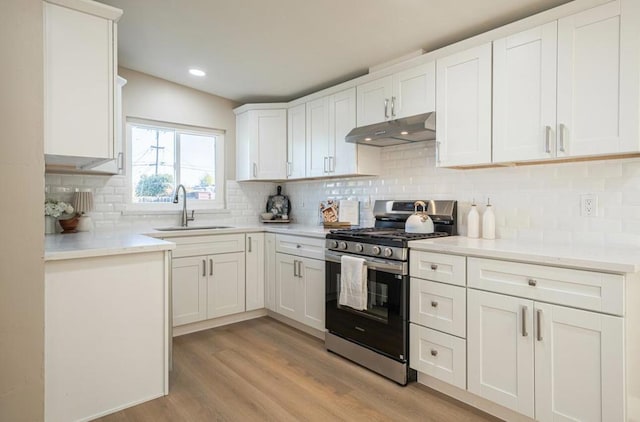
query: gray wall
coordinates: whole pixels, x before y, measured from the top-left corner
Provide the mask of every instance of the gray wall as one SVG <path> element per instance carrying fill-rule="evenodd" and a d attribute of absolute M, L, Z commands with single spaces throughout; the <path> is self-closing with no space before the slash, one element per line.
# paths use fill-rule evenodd
<path fill-rule="evenodd" d="M 43 208 L 44 194 L 43 117 L 43 63 L 42 2 L 38 0 L 1 0 L 0 5 L 0 49 L 3 63 L 0 67 L 0 169 L 0 196 L 4 202 L 3 220 L 0 247 L 0 421 L 37 421 L 43 419 L 44 405 L 43 363 L 44 347 L 44 268 L 43 255 L 44 227 Z"/>

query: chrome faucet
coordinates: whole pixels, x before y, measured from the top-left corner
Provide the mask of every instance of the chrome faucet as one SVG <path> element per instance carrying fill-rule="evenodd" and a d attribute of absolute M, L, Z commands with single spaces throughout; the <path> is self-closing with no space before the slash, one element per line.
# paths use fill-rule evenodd
<path fill-rule="evenodd" d="M 182 188 L 183 194 L 183 206 L 181 218 L 181 227 L 187 227 L 189 221 L 194 221 L 194 213 L 193 209 L 191 217 L 188 217 L 187 212 L 187 201 L 186 190 L 184 185 L 180 184 L 176 189 L 174 194 L 173 203 L 176 204 L 179 202 L 179 194 L 180 188 Z"/>

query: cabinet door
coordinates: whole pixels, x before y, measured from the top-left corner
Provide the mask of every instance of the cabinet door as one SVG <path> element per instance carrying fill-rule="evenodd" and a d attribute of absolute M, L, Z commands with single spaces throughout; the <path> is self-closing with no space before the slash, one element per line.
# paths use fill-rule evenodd
<path fill-rule="evenodd" d="M 327 96 L 322 98 L 306 103 L 306 161 L 307 169 L 306 173 L 307 177 L 312 177 L 323 176 L 328 172 L 329 150 L 329 100 Z"/>
<path fill-rule="evenodd" d="M 536 333 L 535 349 L 536 409 L 535 418 L 540 421 L 625 421 L 624 384 L 624 327 L 622 318 L 547 304 L 535 303 Z"/>
<path fill-rule="evenodd" d="M 301 322 L 313 328 L 324 331 L 325 327 L 325 261 L 304 258 L 300 258 L 301 264 L 299 267 L 300 276 L 303 281 L 302 304 L 302 312 L 300 322 Z"/>
<path fill-rule="evenodd" d="M 330 96 L 329 101 L 329 128 L 330 132 L 329 145 L 329 169 L 332 175 L 356 174 L 357 170 L 357 145 L 352 143 L 347 143 L 345 140 L 346 135 L 356 126 L 356 93 L 355 88 L 352 88 Z"/>
<path fill-rule="evenodd" d="M 357 86 L 357 127 L 364 126 L 385 121 L 391 118 L 390 103 L 392 95 L 392 76 L 382 78 Z"/>
<path fill-rule="evenodd" d="M 207 287 L 207 265 L 206 256 L 196 256 L 198 257 L 176 258 L 172 259 L 172 296 L 173 318 L 173 327 L 206 319 L 207 315 L 206 301 L 207 297 L 206 291 Z"/>
<path fill-rule="evenodd" d="M 435 62 L 430 62 L 419 66 L 394 74 L 392 78 L 393 88 L 392 103 L 390 112 L 393 118 L 400 118 L 435 111 Z"/>
<path fill-rule="evenodd" d="M 265 304 L 265 233 L 250 233 L 246 235 L 246 281 L 245 285 L 246 301 L 246 311 L 264 308 Z"/>
<path fill-rule="evenodd" d="M 265 233 L 265 265 L 264 269 L 265 273 L 265 307 L 272 311 L 276 311 L 276 257 L 275 234 L 271 233 Z"/>
<path fill-rule="evenodd" d="M 214 255 L 207 256 L 208 265 L 207 310 L 207 318 L 213 318 L 245 311 L 245 256 L 244 252 L 233 253 Z"/>
<path fill-rule="evenodd" d="M 530 417 L 534 418 L 534 386 L 533 301 L 497 294 L 472 290 L 468 290 L 467 331 L 468 391 Z"/>
<path fill-rule="evenodd" d="M 287 135 L 286 110 L 280 109 L 276 110 L 255 110 L 249 111 L 251 120 L 251 124 L 250 128 L 252 132 L 251 152 L 253 169 L 253 179 L 284 179 L 286 176 L 286 149 Z"/>
<path fill-rule="evenodd" d="M 287 178 L 291 179 L 304 178 L 306 170 L 306 109 L 306 104 L 302 104 L 288 109 L 288 117 L 287 122 L 288 126 L 287 139 Z"/>
<path fill-rule="evenodd" d="M 557 22 L 553 22 L 493 42 L 493 162 L 522 161 L 555 157 L 556 99 Z"/>
<path fill-rule="evenodd" d="M 297 275 L 298 271 L 297 267 L 298 258 L 286 254 L 276 253 L 276 312 L 292 319 L 298 320 L 301 313 L 301 302 L 300 298 L 302 292 L 300 279 Z"/>
<path fill-rule="evenodd" d="M 113 158 L 114 126 L 114 40 L 113 21 L 64 7 L 44 2 L 44 27 L 45 35 L 44 54 L 45 93 L 44 95 L 45 123 L 44 150 L 45 154 L 109 159 Z"/>
<path fill-rule="evenodd" d="M 236 115 L 236 179 L 239 181 L 251 180 L 253 176 L 253 166 L 250 145 L 251 141 L 250 137 L 249 120 L 249 111 Z"/>
<path fill-rule="evenodd" d="M 437 165 L 443 167 L 491 163 L 491 75 L 492 49 L 491 42 L 483 45 L 448 56 L 437 61 L 436 133 Z"/>
<path fill-rule="evenodd" d="M 629 58 L 621 54 L 628 52 L 621 43 L 621 19 L 619 2 L 611 2 L 559 20 L 558 25 L 558 156 L 577 156 L 616 153 L 627 150 L 637 150 L 637 139 L 622 137 L 627 130 L 634 130 L 637 138 L 637 126 L 635 130 L 625 125 L 633 121 L 637 124 L 637 108 L 631 121 L 623 121 L 621 117 L 630 94 L 638 97 L 638 82 L 620 78 Z M 629 24 L 637 25 L 637 21 Z M 638 78 L 636 73 L 632 78 Z"/>

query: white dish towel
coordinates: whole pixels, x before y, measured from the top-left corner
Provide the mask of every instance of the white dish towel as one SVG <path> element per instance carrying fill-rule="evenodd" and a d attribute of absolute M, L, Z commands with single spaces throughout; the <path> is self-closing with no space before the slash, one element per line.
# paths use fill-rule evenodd
<path fill-rule="evenodd" d="M 343 255 L 341 258 L 341 285 L 339 295 L 339 304 L 343 306 L 348 306 L 357 310 L 367 310 L 367 273 L 365 265 L 365 259 L 361 258 Z"/>

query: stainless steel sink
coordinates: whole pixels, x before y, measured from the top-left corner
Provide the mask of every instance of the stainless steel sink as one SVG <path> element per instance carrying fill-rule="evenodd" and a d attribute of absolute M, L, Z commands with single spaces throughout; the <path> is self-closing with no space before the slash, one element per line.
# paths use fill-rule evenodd
<path fill-rule="evenodd" d="M 186 226 L 188 227 L 179 226 L 169 227 L 155 228 L 155 230 L 162 231 L 174 231 L 197 230 L 211 230 L 222 229 L 233 228 L 230 226 L 221 226 L 217 225 L 215 226 Z"/>

